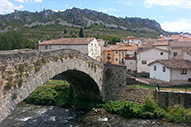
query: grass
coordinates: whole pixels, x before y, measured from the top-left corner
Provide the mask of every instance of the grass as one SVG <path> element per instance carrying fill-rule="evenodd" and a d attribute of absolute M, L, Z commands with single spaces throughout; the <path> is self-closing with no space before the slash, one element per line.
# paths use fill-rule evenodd
<path fill-rule="evenodd" d="M 161 90 L 170 90 L 171 89 L 173 91 L 186 90 L 184 89 L 191 90 L 191 87 L 187 86 L 172 86 L 170 87 L 160 87 Z M 147 84 L 140 84 L 138 85 L 129 85 L 125 88 L 137 88 L 150 89 L 156 89 L 156 86 L 154 86 Z"/>
<path fill-rule="evenodd" d="M 63 80 L 65 81 L 61 80 L 50 80 L 46 83 L 49 84 L 62 85 L 70 85 L 67 81 Z"/>
<path fill-rule="evenodd" d="M 151 89 L 157 89 L 155 88 L 157 87 L 146 84 L 141 84 L 137 85 L 129 85 L 125 88 L 138 88 Z"/>

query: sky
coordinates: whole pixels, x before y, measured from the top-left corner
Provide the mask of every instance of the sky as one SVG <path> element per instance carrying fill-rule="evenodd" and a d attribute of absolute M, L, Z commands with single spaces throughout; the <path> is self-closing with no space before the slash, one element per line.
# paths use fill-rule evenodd
<path fill-rule="evenodd" d="M 128 17 L 135 17 L 146 18 L 155 20 L 160 23 L 162 28 L 166 31 L 175 32 L 191 32 L 191 0 L 0 0 L 0 14 L 6 14 L 14 12 L 14 10 L 17 10 L 24 11 L 24 10 L 33 12 L 37 11 L 41 11 L 44 9 L 50 9 L 56 11 L 60 10 L 61 11 L 75 7 L 82 9 L 89 9 L 109 14 L 114 16 L 123 18 Z"/>

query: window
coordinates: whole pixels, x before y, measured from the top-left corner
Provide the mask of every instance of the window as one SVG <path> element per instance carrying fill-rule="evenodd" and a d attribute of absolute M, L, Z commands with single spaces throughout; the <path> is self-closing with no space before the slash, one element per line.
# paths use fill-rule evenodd
<path fill-rule="evenodd" d="M 161 52 L 160 55 L 163 55 L 163 52 Z"/>
<path fill-rule="evenodd" d="M 46 44 L 45 49 L 48 49 L 48 46 Z"/>
<path fill-rule="evenodd" d="M 124 64 L 124 58 L 120 59 L 122 60 L 122 64 Z"/>
<path fill-rule="evenodd" d="M 114 52 L 117 54 L 118 54 L 118 51 Z"/>
<path fill-rule="evenodd" d="M 147 61 L 146 60 L 142 60 L 142 64 L 147 64 Z"/>
<path fill-rule="evenodd" d="M 182 76 L 183 75 L 187 74 L 187 69 L 182 69 L 181 72 Z"/>
<path fill-rule="evenodd" d="M 155 67 L 154 65 L 154 71 L 158 70 L 157 69 L 156 65 Z"/>
<path fill-rule="evenodd" d="M 166 72 L 166 67 L 163 66 L 163 72 Z"/>
<path fill-rule="evenodd" d="M 177 52 L 173 52 L 173 57 L 177 56 Z"/>
<path fill-rule="evenodd" d="M 116 61 L 118 61 L 118 58 L 116 58 Z"/>

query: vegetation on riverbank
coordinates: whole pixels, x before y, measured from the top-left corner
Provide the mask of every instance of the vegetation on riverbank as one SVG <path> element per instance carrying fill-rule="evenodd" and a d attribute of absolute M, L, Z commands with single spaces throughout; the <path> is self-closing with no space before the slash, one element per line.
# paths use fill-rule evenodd
<path fill-rule="evenodd" d="M 74 106 L 78 109 L 85 110 L 89 110 L 95 107 L 96 108 L 101 108 L 107 111 L 112 114 L 116 114 L 126 118 L 133 118 L 154 119 L 159 119 L 164 118 L 169 121 L 174 122 L 186 122 L 191 123 L 191 109 L 185 109 L 180 106 L 168 107 L 167 109 L 163 109 L 159 107 L 156 103 L 150 96 L 146 96 L 146 97 L 143 104 L 139 104 L 122 100 L 115 101 L 101 102 L 96 102 L 81 100 L 77 98 L 73 98 L 72 95 L 72 89 L 71 89 L 69 84 L 67 83 L 62 84 L 61 82 L 62 85 L 44 85 L 40 87 L 29 96 L 26 100 L 27 103 L 37 104 L 38 105 L 52 105 L 62 107 L 70 107 Z M 60 81 L 51 81 L 51 83 L 49 82 L 48 84 L 56 83 L 60 83 Z"/>
<path fill-rule="evenodd" d="M 69 84 L 67 83 L 64 84 L 58 85 L 43 85 L 41 86 L 35 91 L 26 99 L 25 100 L 27 103 L 39 105 L 48 105 L 46 106 L 52 105 L 62 107 L 70 107 L 74 106 L 75 107 L 78 109 L 85 110 L 89 110 L 96 106 L 96 102 L 81 100 L 77 98 L 72 97 L 72 89 L 71 89 Z M 56 83 L 59 83 L 59 81 L 51 81 L 47 83 L 49 84 Z"/>

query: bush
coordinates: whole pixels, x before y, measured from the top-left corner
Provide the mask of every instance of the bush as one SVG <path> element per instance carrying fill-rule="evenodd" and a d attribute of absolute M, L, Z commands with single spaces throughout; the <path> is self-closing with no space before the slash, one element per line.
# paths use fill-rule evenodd
<path fill-rule="evenodd" d="M 166 117 L 169 121 L 174 122 L 185 122 L 186 120 L 186 111 L 187 113 L 186 109 L 185 109 L 180 106 L 176 105 L 175 107 L 169 107 L 167 110 Z"/>
<path fill-rule="evenodd" d="M 57 97 L 58 97 L 58 93 L 53 89 L 52 90 L 53 86 L 45 86 L 45 85 L 40 87 L 35 91 L 26 99 L 27 103 L 31 103 L 39 105 L 52 105 L 54 104 Z"/>
<path fill-rule="evenodd" d="M 83 100 L 76 98 L 72 98 L 70 102 L 70 106 L 71 105 L 77 108 L 77 109 L 84 110 L 90 110 L 95 107 L 97 102 L 85 100 Z"/>
<path fill-rule="evenodd" d="M 73 106 L 77 108 L 78 109 L 85 110 L 89 110 L 96 106 L 96 102 L 91 101 L 81 100 L 77 98 L 73 98 L 72 95 L 72 89 L 68 84 L 66 85 L 47 85 L 41 86 L 28 97 L 25 101 L 28 103 L 30 103 L 40 105 L 52 105 L 62 107 L 66 107 Z"/>
<path fill-rule="evenodd" d="M 142 72 L 141 77 L 147 78 L 148 77 L 147 74 L 143 73 Z"/>
<path fill-rule="evenodd" d="M 149 96 L 146 96 L 144 100 L 143 109 L 144 112 L 154 112 L 158 107 L 158 106 L 154 100 Z"/>
<path fill-rule="evenodd" d="M 142 108 L 139 115 L 140 115 L 141 118 L 163 118 L 165 115 L 165 111 L 163 109 L 159 108 L 155 101 L 149 96 L 146 96 L 144 101 L 144 105 L 143 103 Z"/>
<path fill-rule="evenodd" d="M 122 101 L 110 101 L 100 106 L 101 107 L 110 113 L 115 114 L 126 117 L 133 117 L 134 115 L 134 109 L 132 108 L 134 104 L 130 102 Z"/>

